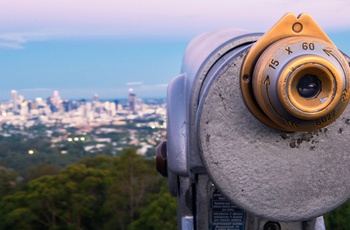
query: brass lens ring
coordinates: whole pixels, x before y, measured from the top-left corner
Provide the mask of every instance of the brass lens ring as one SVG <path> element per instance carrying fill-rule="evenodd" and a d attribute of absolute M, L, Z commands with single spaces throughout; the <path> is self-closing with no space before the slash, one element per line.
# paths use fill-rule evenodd
<path fill-rule="evenodd" d="M 344 90 L 344 77 L 339 70 L 326 59 L 313 55 L 298 58 L 288 63 L 280 78 L 278 86 L 278 94 L 282 104 L 287 111 L 294 116 L 301 119 L 310 120 L 317 119 L 321 117 L 326 116 L 329 112 L 334 110 L 341 96 L 342 90 Z M 314 90 L 314 94 L 309 97 L 301 94 L 298 85 L 305 76 L 312 77 L 317 85 Z"/>
<path fill-rule="evenodd" d="M 298 37 L 291 37 L 282 39 L 270 45 L 260 56 L 254 68 L 252 80 L 252 86 L 255 100 L 262 111 L 277 125 L 288 131 L 309 131 L 321 128 L 333 122 L 342 112 L 347 104 L 349 83 L 348 74 L 348 68 L 346 62 L 338 50 L 331 44 L 321 39 L 309 37 L 300 36 Z"/>

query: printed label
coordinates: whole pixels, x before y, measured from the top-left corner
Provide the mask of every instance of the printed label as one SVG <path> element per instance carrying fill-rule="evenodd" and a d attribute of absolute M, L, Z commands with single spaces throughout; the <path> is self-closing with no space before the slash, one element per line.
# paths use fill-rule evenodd
<path fill-rule="evenodd" d="M 246 213 L 242 210 L 232 203 L 223 195 L 216 189 L 215 189 L 212 196 L 211 203 L 211 230 L 245 230 Z"/>

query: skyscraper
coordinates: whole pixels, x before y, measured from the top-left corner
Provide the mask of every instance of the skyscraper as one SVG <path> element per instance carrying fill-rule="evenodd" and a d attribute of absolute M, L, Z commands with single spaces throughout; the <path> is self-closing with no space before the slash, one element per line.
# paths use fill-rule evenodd
<path fill-rule="evenodd" d="M 14 113 L 18 112 L 18 104 L 17 91 L 15 90 L 11 90 L 12 100 L 13 111 Z"/>
<path fill-rule="evenodd" d="M 58 108 L 60 103 L 60 98 L 58 90 L 54 90 L 53 95 L 53 103 L 56 108 Z"/>
<path fill-rule="evenodd" d="M 53 95 L 53 97 L 49 97 L 47 101 L 48 105 L 49 104 L 51 112 L 57 112 L 59 110 L 61 103 L 61 101 L 58 90 L 54 90 Z"/>
<path fill-rule="evenodd" d="M 94 94 L 92 104 L 92 111 L 98 113 L 102 112 L 101 111 L 100 105 L 99 98 L 98 94 Z"/>
<path fill-rule="evenodd" d="M 136 102 L 136 96 L 134 92 L 133 94 L 133 89 L 131 88 L 129 89 L 128 102 L 130 112 L 134 113 L 135 112 Z"/>

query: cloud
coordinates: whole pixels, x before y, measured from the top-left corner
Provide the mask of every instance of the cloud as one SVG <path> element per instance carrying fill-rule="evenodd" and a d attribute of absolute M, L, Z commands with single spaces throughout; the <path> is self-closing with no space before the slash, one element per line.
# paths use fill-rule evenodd
<path fill-rule="evenodd" d="M 24 47 L 23 45 L 27 42 L 26 40 L 23 36 L 15 34 L 3 34 L 5 35 L 0 35 L 0 49 L 23 49 Z"/>
<path fill-rule="evenodd" d="M 25 48 L 25 44 L 32 41 L 43 41 L 48 40 L 53 38 L 57 39 L 58 38 L 69 38 L 74 37 L 74 33 L 72 31 L 72 33 L 67 30 L 57 29 L 49 29 L 47 30 L 38 31 L 24 32 L 18 32 L 6 33 L 0 34 L 0 49 L 23 49 Z"/>
<path fill-rule="evenodd" d="M 165 84 L 161 84 L 149 85 L 145 85 L 141 87 L 147 89 L 162 88 L 166 88 L 168 85 L 168 83 L 163 83 Z"/>
<path fill-rule="evenodd" d="M 125 84 L 129 86 L 134 85 L 143 85 L 144 83 L 140 81 L 138 82 L 128 82 Z"/>

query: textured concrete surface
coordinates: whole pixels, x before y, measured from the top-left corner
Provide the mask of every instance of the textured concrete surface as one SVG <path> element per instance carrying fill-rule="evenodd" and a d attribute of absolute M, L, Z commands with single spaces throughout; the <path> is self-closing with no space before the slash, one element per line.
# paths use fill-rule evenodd
<path fill-rule="evenodd" d="M 308 219 L 323 215 L 340 205 L 350 197 L 350 106 L 346 109 L 342 116 L 335 122 L 325 128 L 310 133 L 285 133 L 271 129 L 260 122 L 250 114 L 243 101 L 239 85 L 239 70 L 243 57 L 238 57 L 224 68 L 207 89 L 200 103 L 197 120 L 199 142 L 201 158 L 212 181 L 229 199 L 242 208 L 256 215 L 270 220 L 289 221 Z"/>

